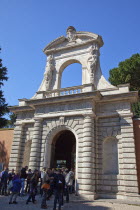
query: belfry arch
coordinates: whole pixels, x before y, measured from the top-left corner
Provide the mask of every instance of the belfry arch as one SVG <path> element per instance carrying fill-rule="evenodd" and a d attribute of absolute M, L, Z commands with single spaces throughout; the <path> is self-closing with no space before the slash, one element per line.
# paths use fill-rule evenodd
<path fill-rule="evenodd" d="M 65 88 L 74 86 L 78 86 L 82 85 L 82 68 L 81 64 L 77 63 L 72 63 L 74 64 L 71 64 L 65 68 L 62 74 L 61 81 L 61 88 Z"/>
<path fill-rule="evenodd" d="M 68 67 L 73 64 L 79 64 L 81 68 L 81 78 L 82 76 L 81 86 L 83 84 L 82 80 L 83 82 L 83 78 L 82 71 L 83 73 L 82 68 L 82 63 L 81 65 L 80 61 L 73 59 L 70 60 L 68 60 L 64 62 L 61 66 L 59 71 L 58 82 L 58 88 L 59 90 L 62 86 L 62 81 L 63 73 L 66 69 Z"/>
<path fill-rule="evenodd" d="M 138 199 L 138 187 L 133 127 L 131 106 L 133 102 L 137 101 L 138 93 L 129 90 L 129 84 L 121 85 L 114 87 L 103 77 L 100 65 L 100 49 L 104 44 L 101 36 L 90 32 L 78 31 L 71 25 L 66 31 L 66 36 L 61 36 L 54 40 L 45 47 L 43 51 L 47 58 L 43 79 L 40 86 L 34 96 L 30 99 L 20 99 L 18 106 L 11 107 L 10 110 L 16 114 L 17 118 L 14 130 L 14 138 L 11 153 L 9 167 L 10 169 L 14 168 L 18 171 L 21 167 L 24 159 L 25 143 L 27 139 L 32 139 L 31 143 L 30 158 L 27 160 L 29 168 L 41 170 L 43 166 L 48 167 L 57 166 L 57 160 L 64 160 L 68 162 L 68 167 L 71 167 L 70 153 L 75 150 L 74 145 L 76 141 L 76 173 L 75 177 L 77 194 L 84 198 L 92 200 L 98 198 L 117 198 L 122 199 L 129 198 Z M 76 62 L 82 64 L 82 85 L 65 88 L 60 88 L 60 80 L 63 70 L 69 65 Z M 62 152 L 61 143 L 66 144 L 65 137 L 73 134 L 75 138 L 71 143 L 69 153 L 69 162 L 66 156 L 62 157 Z M 109 157 L 112 156 L 115 150 L 116 157 L 112 159 L 111 164 L 107 165 Z M 117 139 L 117 141 L 102 142 L 109 137 L 112 139 Z M 110 165 L 116 167 L 116 170 L 110 170 Z M 108 152 L 108 145 L 112 150 Z"/>

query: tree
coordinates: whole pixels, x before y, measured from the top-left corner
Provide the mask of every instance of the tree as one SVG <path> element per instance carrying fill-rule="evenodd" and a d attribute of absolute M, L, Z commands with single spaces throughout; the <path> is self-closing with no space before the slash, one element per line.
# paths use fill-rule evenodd
<path fill-rule="evenodd" d="M 7 73 L 7 68 L 5 67 L 3 67 L 2 63 L 2 59 L 0 59 L 0 128 L 4 127 L 7 123 L 7 118 L 6 120 L 3 116 L 7 113 L 9 112 L 8 107 L 7 108 L 8 104 L 7 105 L 6 101 L 4 97 L 2 89 L 1 89 L 4 84 L 5 83 L 3 82 L 8 80 Z M 1 47 L 0 50 L 1 52 Z"/>
<path fill-rule="evenodd" d="M 15 121 L 16 123 L 16 118 L 17 118 L 16 114 L 15 114 L 11 112 L 9 112 L 9 118 L 11 119 L 7 120 L 7 123 L 5 127 L 8 128 L 13 128 L 14 126 Z"/>
<path fill-rule="evenodd" d="M 128 59 L 127 59 L 124 61 L 120 62 L 117 68 L 115 68 L 111 69 L 109 73 L 110 73 L 109 80 L 111 83 L 111 84 L 116 86 L 116 85 L 129 83 L 130 85 L 130 90 L 133 91 L 138 91 L 140 97 L 140 53 L 139 55 L 138 53 L 133 55 Z M 140 102 L 139 102 L 132 105 L 132 109 L 134 113 L 134 115 L 139 116 L 140 116 Z"/>

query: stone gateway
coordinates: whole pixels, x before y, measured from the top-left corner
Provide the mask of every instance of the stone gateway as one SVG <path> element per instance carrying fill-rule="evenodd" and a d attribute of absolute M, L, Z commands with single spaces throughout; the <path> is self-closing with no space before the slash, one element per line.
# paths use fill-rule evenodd
<path fill-rule="evenodd" d="M 77 31 L 72 25 L 67 30 L 67 35 L 59 37 L 47 45 L 43 50 L 47 57 L 47 61 L 43 80 L 36 94 L 30 99 L 20 99 L 18 106 L 11 107 L 11 111 L 17 114 L 17 118 L 14 131 L 14 137 L 10 159 L 9 168 L 19 170 L 23 166 L 27 165 L 32 169 L 42 169 L 42 167 L 57 167 L 65 166 L 68 168 L 75 168 L 75 185 L 77 193 L 81 196 L 88 199 L 105 198 L 116 198 L 123 199 L 127 198 L 138 199 L 138 190 L 137 175 L 135 151 L 131 104 L 137 100 L 137 92 L 130 92 L 127 84 L 115 87 L 108 83 L 102 74 L 100 66 L 100 49 L 103 45 L 102 37 L 94 33 Z M 62 73 L 67 66 L 74 63 L 78 63 L 82 65 L 82 85 L 66 88 L 61 88 L 61 81 Z"/>

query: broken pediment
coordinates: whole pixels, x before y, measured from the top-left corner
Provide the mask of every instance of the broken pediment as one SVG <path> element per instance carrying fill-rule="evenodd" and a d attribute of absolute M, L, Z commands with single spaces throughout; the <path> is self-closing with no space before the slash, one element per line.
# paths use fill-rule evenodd
<path fill-rule="evenodd" d="M 99 47 L 103 46 L 104 43 L 103 42 L 102 37 L 96 34 L 89 32 L 76 31 L 76 29 L 72 26 L 68 27 L 66 34 L 67 33 L 66 37 L 64 36 L 59 37 L 51 42 L 45 47 L 43 51 L 45 54 L 49 54 L 54 52 L 59 51 L 66 49 L 82 46 L 88 43 L 93 43 L 91 42 L 97 43 Z"/>

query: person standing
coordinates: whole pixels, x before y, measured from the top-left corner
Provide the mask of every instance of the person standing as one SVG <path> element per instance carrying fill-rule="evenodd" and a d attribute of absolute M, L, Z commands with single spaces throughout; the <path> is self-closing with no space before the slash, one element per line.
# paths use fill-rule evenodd
<path fill-rule="evenodd" d="M 70 177 L 68 169 L 66 170 L 65 171 L 65 191 L 66 201 L 68 204 L 69 200 L 69 186 L 68 185 L 70 181 Z"/>
<path fill-rule="evenodd" d="M 42 171 L 40 173 L 40 191 L 41 197 L 43 195 L 43 191 L 41 187 L 44 182 L 44 176 L 46 176 L 46 170 L 47 170 L 45 166 L 43 169 L 42 167 Z"/>
<path fill-rule="evenodd" d="M 54 178 L 54 205 L 53 210 L 56 210 L 57 201 L 59 205 L 58 210 L 61 210 L 61 206 L 63 205 L 63 195 L 65 187 L 65 179 L 61 172 L 61 169 L 58 169 L 57 174 Z"/>
<path fill-rule="evenodd" d="M 32 197 L 32 201 L 35 205 L 35 199 L 37 187 L 39 178 L 39 171 L 35 169 L 33 176 L 31 177 L 30 186 L 30 191 L 29 196 L 26 202 L 27 205 L 28 203 Z"/>
<path fill-rule="evenodd" d="M 29 169 L 27 175 L 27 182 L 25 190 L 25 193 L 29 193 L 30 191 L 30 182 L 31 178 L 33 175 L 32 171 L 30 170 L 32 169 Z"/>
<path fill-rule="evenodd" d="M 50 181 L 49 180 L 45 181 L 45 182 L 41 187 L 43 191 L 43 195 L 41 204 L 41 208 L 46 209 L 47 207 L 46 201 L 47 199 L 47 193 L 50 188 L 50 183 L 49 185 Z"/>
<path fill-rule="evenodd" d="M 71 169 L 68 174 L 69 178 L 69 183 L 68 181 L 67 185 L 69 188 L 69 193 L 72 194 L 73 192 L 73 188 L 74 174 L 73 169 Z"/>
<path fill-rule="evenodd" d="M 15 175 L 14 169 L 12 169 L 12 170 L 8 175 L 8 180 L 9 178 L 8 183 L 8 187 L 7 185 L 8 193 L 7 191 L 8 195 L 10 195 L 10 191 L 9 187 L 10 185 L 10 181 L 11 183 Z"/>
<path fill-rule="evenodd" d="M 56 175 L 54 167 L 51 171 L 50 169 L 48 175 L 49 176 L 50 184 L 50 189 L 48 191 L 47 195 L 47 199 L 48 201 L 53 194 L 54 190 L 54 178 Z"/>
<path fill-rule="evenodd" d="M 28 168 L 28 166 L 25 166 L 25 167 L 21 169 L 20 180 L 21 178 L 22 185 L 21 192 L 21 196 L 25 195 L 24 194 L 25 180 L 27 177 L 27 175 L 26 171 Z"/>
<path fill-rule="evenodd" d="M 11 189 L 9 189 L 13 192 L 12 193 L 10 196 L 9 204 L 17 204 L 17 200 L 16 202 L 17 197 L 20 192 L 21 186 L 21 181 L 18 173 L 17 172 L 15 176 L 14 176 L 12 181 L 13 185 Z"/>
<path fill-rule="evenodd" d="M 1 181 L 1 195 L 7 195 L 7 187 L 8 177 L 8 173 L 9 169 L 7 167 L 2 174 Z"/>
<path fill-rule="evenodd" d="M 1 193 L 1 189 L 2 185 L 1 180 L 3 172 L 4 171 L 0 170 L 0 195 Z"/>

